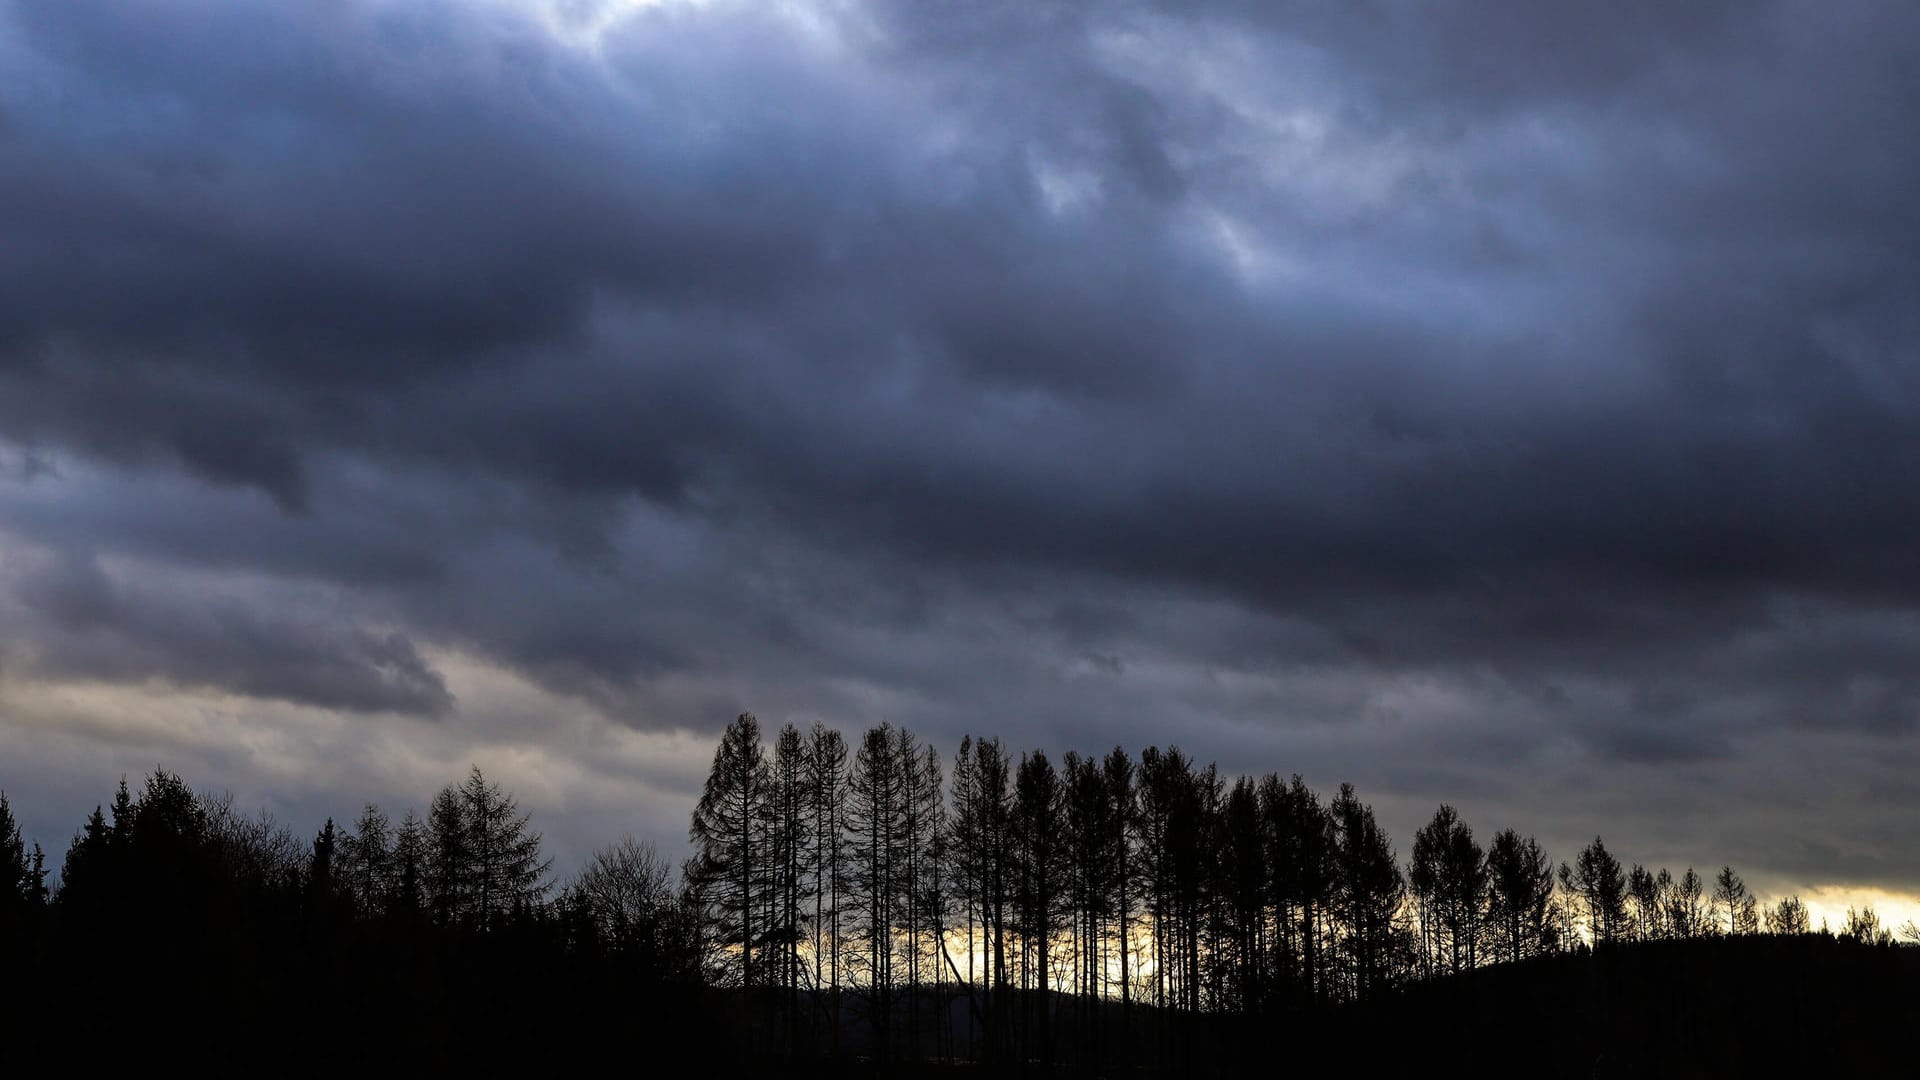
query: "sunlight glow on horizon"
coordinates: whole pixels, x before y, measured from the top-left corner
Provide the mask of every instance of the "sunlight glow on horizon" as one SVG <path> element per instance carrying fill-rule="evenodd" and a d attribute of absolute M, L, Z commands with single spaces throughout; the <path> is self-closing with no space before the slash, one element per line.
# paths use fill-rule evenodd
<path fill-rule="evenodd" d="M 1817 931 L 1823 926 L 1838 934 L 1847 923 L 1849 909 L 1860 910 L 1871 907 L 1882 928 L 1893 933 L 1898 941 L 1902 926 L 1911 923 L 1920 927 L 1920 897 L 1873 887 L 1859 887 L 1842 884 L 1828 884 L 1809 888 L 1798 894 L 1807 907 L 1812 928 Z"/>

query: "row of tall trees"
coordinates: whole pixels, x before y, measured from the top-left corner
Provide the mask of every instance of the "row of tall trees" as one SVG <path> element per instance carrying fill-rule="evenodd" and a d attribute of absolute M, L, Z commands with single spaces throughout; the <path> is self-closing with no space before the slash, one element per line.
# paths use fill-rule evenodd
<path fill-rule="evenodd" d="M 1294 776 L 1226 777 L 1171 747 L 1089 756 L 1010 752 L 997 738 L 964 738 L 950 764 L 906 730 L 885 723 L 864 733 L 852 755 L 836 730 L 783 728 L 767 743 L 754 716 L 744 713 L 724 732 L 692 824 L 689 881 L 705 919 L 713 977 L 734 986 L 778 990 L 777 1035 L 795 1052 L 841 1046 L 854 1035 L 878 1057 L 956 1055 L 1001 1061 L 1054 1059 L 1061 1044 L 1127 1046 L 1139 1004 L 1164 1028 L 1169 1016 L 1254 1016 L 1372 999 L 1411 980 L 1617 942 L 1808 929 L 1805 905 L 1790 896 L 1765 911 L 1730 866 L 1714 878 L 1622 867 L 1599 838 L 1557 867 L 1537 840 L 1505 828 L 1483 846 L 1455 809 L 1444 804 L 1416 834 L 1404 866 L 1372 810 L 1348 784 L 1328 800 Z"/>
<path fill-rule="evenodd" d="M 1633 942 L 1810 931 L 1807 907 L 1794 896 L 1763 906 L 1730 867 L 1711 877 L 1622 865 L 1598 838 L 1558 865 L 1535 839 L 1506 828 L 1483 844 L 1457 810 L 1443 805 L 1414 835 L 1406 859 L 1350 784 L 1326 798 L 1296 776 L 1226 777 L 1173 748 L 1053 757 L 970 736 L 949 760 L 905 729 L 882 723 L 852 743 L 824 724 L 764 736 L 750 713 L 727 727 L 691 822 L 694 856 L 679 868 L 631 837 L 597 851 L 568 882 L 557 882 L 527 812 L 477 768 L 398 820 L 368 804 L 343 827 L 328 819 L 310 840 L 160 770 L 93 809 L 54 874 L 0 792 L 0 950 L 15 974 L 0 981 L 0 1020 L 54 1031 L 90 1023 L 101 988 L 141 987 L 138 1009 L 116 1019 L 126 1047 L 204 1040 L 192 1053 L 231 1053 L 220 1031 L 254 1031 L 271 1054 L 283 1043 L 302 1061 L 551 1071 L 637 1037 L 662 1039 L 656 1056 L 766 1063 L 765 1054 L 980 1061 L 1013 1068 L 1068 1060 L 1097 1068 L 1259 1060 L 1259 1033 L 1307 1019 L 1347 1030 L 1435 978 L 1521 960 L 1529 972 L 1567 971 L 1567 954 Z M 1851 911 L 1840 936 L 1872 945 L 1894 939 L 1871 910 Z"/>
<path fill-rule="evenodd" d="M 1566 926 L 1584 926 L 1591 943 L 1637 942 L 1759 934 L 1803 934 L 1812 932 L 1809 910 L 1798 896 L 1784 896 L 1765 908 L 1732 866 L 1723 866 L 1709 882 L 1690 866 L 1677 878 L 1666 867 L 1653 872 L 1638 864 L 1625 871 L 1597 836 L 1580 854 L 1574 865 L 1562 864 L 1559 871 Z M 1867 943 L 1886 944 L 1894 941 L 1894 932 L 1882 927 L 1872 907 L 1850 910 L 1841 935 Z M 1920 929 L 1908 924 L 1906 939 L 1920 944 Z"/>

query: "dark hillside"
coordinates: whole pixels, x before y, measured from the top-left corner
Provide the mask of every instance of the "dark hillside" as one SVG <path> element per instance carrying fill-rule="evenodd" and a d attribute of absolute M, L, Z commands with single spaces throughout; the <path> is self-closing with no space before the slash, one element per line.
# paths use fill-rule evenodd
<path fill-rule="evenodd" d="M 1920 1008 L 1920 949 L 1864 945 L 1847 939 L 1815 934 L 1647 942 L 1487 968 L 1450 980 L 1416 985 L 1382 1003 L 1366 1025 L 1417 1056 L 1452 1062 L 1500 1075 L 1554 1073 L 1577 1076 L 1913 1076 L 1920 1067 L 1909 1037 Z"/>

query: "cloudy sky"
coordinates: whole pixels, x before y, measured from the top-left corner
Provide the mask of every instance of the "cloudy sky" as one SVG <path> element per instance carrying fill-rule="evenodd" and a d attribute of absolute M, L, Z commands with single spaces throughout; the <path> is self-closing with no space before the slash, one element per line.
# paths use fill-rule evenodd
<path fill-rule="evenodd" d="M 478 763 L 519 793 L 565 865 L 626 829 L 679 850 L 716 733 L 742 709 L 765 723 L 905 724 L 948 750 L 970 730 L 1051 752 L 1174 743 L 1233 772 L 1297 771 L 1322 789 L 1353 780 L 1401 838 L 1445 799 L 1484 834 L 1515 824 L 1565 858 L 1597 831 L 1628 862 L 1739 866 L 1762 892 L 1920 893 L 1920 303 L 1919 7 L 1861 2 L 1181 2 L 426 0 L 0 2 L 0 783 L 53 848 L 119 777 L 161 764 L 309 828 L 372 797 L 397 812 Z"/>

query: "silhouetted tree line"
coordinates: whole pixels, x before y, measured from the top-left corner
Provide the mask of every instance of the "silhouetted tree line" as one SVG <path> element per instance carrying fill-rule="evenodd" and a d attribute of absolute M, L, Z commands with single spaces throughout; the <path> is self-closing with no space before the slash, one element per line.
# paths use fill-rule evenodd
<path fill-rule="evenodd" d="M 1229 1068 L 1271 1055 L 1275 1031 L 1296 1032 L 1295 1062 L 1353 1060 L 1372 1025 L 1431 1026 L 1450 1009 L 1420 995 L 1441 980 L 1491 1001 L 1494 971 L 1534 972 L 1519 985 L 1601 997 L 1622 971 L 1673 982 L 1692 970 L 1635 959 L 1600 980 L 1564 966 L 1694 942 L 1817 938 L 1798 897 L 1763 906 L 1729 866 L 1712 877 L 1620 865 L 1599 838 L 1557 865 L 1536 840 L 1506 828 L 1484 845 L 1449 805 L 1416 832 L 1406 862 L 1350 784 L 1325 799 L 1297 777 L 1228 778 L 1171 747 L 1093 757 L 1009 752 L 998 739 L 965 738 L 950 761 L 905 729 L 882 723 L 851 745 L 833 728 L 784 726 L 767 745 L 751 713 L 725 730 L 690 825 L 695 856 L 679 868 L 630 836 L 597 852 L 566 882 L 557 882 L 526 812 L 479 768 L 396 821 L 375 804 L 303 841 L 265 812 L 249 814 L 163 770 L 117 790 L 74 834 L 56 875 L 0 799 L 0 1059 L 74 1067 L 182 1053 L 209 1071 L 335 1072 L 341 1069 L 544 1073 L 638 1055 L 656 1066 L 913 1069 L 929 1063 L 970 1063 L 998 1072 L 1071 1065 L 1101 1072 Z M 1850 912 L 1839 942 L 1882 947 L 1896 940 L 1870 909 Z"/>
<path fill-rule="evenodd" d="M 1416 834 L 1406 864 L 1351 784 L 1325 799 L 1297 777 L 1228 778 L 1172 748 L 1092 757 L 1009 752 L 998 739 L 965 738 L 950 763 L 908 731 L 885 723 L 863 734 L 853 752 L 835 729 L 783 727 L 767 746 L 754 716 L 744 713 L 724 732 L 690 829 L 697 850 L 687 876 L 702 922 L 708 978 L 760 1003 L 754 1038 L 797 1058 L 858 1052 L 877 1061 L 970 1060 L 1003 1065 L 1066 1062 L 1105 1068 L 1151 1060 L 1171 1069 L 1214 1054 L 1224 1038 L 1379 1000 L 1421 981 L 1503 964 L 1656 941 L 1811 932 L 1804 903 L 1789 896 L 1764 909 L 1730 866 L 1712 878 L 1621 866 L 1599 838 L 1557 867 L 1537 840 L 1506 828 L 1483 847 L 1459 813 L 1444 804 Z M 1842 935 L 1865 942 L 1892 942 L 1870 911 L 1853 915 Z"/>
<path fill-rule="evenodd" d="M 170 1061 L 214 1073 L 317 1074 L 341 1070 L 538 1074 L 630 1053 L 633 1040 L 656 1040 L 654 1062 L 706 1061 L 725 1036 L 707 1026 L 725 1019 L 701 985 L 698 926 L 673 866 L 631 838 L 598 852 L 579 873 L 556 889 L 539 837 L 512 797 L 475 767 L 463 782 L 440 790 L 422 817 L 408 809 L 396 825 L 383 809 L 369 804 L 345 827 L 329 819 L 309 842 L 264 813 L 244 814 L 229 796 L 195 793 L 176 775 L 158 769 L 137 788 L 122 780 L 110 803 L 96 808 L 73 838 L 56 878 L 39 844 L 26 845 L 3 793 L 0 806 L 0 1060 L 89 1072 L 102 1065 Z"/>

